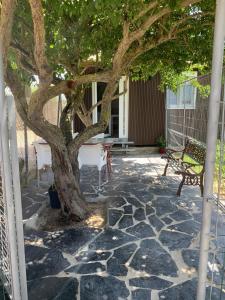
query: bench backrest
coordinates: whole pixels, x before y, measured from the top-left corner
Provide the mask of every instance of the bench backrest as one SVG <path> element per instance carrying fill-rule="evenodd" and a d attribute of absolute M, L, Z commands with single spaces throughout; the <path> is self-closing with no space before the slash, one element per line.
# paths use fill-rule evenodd
<path fill-rule="evenodd" d="M 200 164 L 202 164 L 204 167 L 205 162 L 206 152 L 206 148 L 201 144 L 195 141 L 190 139 L 186 139 L 186 141 L 185 148 L 183 152 L 183 157 L 185 154 L 189 156 L 194 160 Z"/>

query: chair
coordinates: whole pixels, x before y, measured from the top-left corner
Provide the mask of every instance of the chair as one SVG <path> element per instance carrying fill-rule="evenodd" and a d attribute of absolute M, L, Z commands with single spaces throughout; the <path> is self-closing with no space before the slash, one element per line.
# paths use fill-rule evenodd
<path fill-rule="evenodd" d="M 79 132 L 74 132 L 76 133 L 72 133 L 72 137 L 73 139 L 77 137 L 79 134 Z"/>
<path fill-rule="evenodd" d="M 104 133 L 101 133 L 93 137 L 91 138 L 93 139 L 99 139 L 99 138 L 103 139 L 104 137 Z"/>
<path fill-rule="evenodd" d="M 40 170 L 47 166 L 52 166 L 52 159 L 50 146 L 44 141 L 40 140 L 40 141 L 33 142 L 33 143 L 35 150 L 36 158 L 37 172 L 37 176 L 38 186 L 39 188 L 40 178 Z"/>
<path fill-rule="evenodd" d="M 101 171 L 103 166 L 107 165 L 107 151 L 105 150 L 104 149 L 102 144 L 95 144 L 91 145 L 83 145 L 80 147 L 78 156 L 79 168 L 81 169 L 83 165 L 92 166 L 97 166 L 99 173 L 99 191 L 101 187 Z M 107 180 L 108 178 L 108 173 L 107 175 Z M 107 167 L 106 170 L 107 172 Z"/>

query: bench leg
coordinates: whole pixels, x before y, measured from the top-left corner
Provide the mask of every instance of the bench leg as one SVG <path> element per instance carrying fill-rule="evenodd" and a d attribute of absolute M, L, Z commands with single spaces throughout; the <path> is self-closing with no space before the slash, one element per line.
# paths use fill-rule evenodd
<path fill-rule="evenodd" d="M 183 185 L 185 181 L 185 177 L 184 175 L 179 185 L 177 192 L 177 196 L 180 197 L 181 192 Z"/>
<path fill-rule="evenodd" d="M 204 190 L 203 181 L 203 177 L 201 177 L 200 180 L 200 185 L 201 197 L 203 197 Z"/>
<path fill-rule="evenodd" d="M 163 172 L 162 176 L 166 176 L 168 166 L 168 164 L 169 166 L 168 161 L 164 169 L 164 174 Z"/>
<path fill-rule="evenodd" d="M 98 188 L 100 192 L 101 189 L 101 169 L 99 172 L 99 187 Z"/>

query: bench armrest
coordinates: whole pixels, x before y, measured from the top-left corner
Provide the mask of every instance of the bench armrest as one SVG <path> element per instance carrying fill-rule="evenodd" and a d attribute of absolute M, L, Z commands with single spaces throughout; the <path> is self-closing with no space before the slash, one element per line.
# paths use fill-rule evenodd
<path fill-rule="evenodd" d="M 195 163 L 187 162 L 182 161 L 181 163 L 184 167 L 186 165 L 187 168 L 199 166 L 203 166 L 203 165 L 199 163 Z"/>
<path fill-rule="evenodd" d="M 165 159 L 169 159 L 167 158 L 174 160 L 179 160 L 180 158 L 181 157 L 177 158 L 174 156 L 171 155 L 178 153 L 176 154 L 180 153 L 182 156 L 183 150 L 178 150 L 167 148 L 166 149 L 164 156 L 163 154 L 161 158 Z"/>
<path fill-rule="evenodd" d="M 202 164 L 198 163 L 183 162 L 181 162 L 181 164 L 184 168 L 184 172 L 187 172 L 185 171 L 189 172 L 189 168 L 190 169 L 194 167 L 202 167 L 204 166 Z M 201 174 L 203 170 L 203 168 L 202 169 L 202 171 L 197 174 Z"/>

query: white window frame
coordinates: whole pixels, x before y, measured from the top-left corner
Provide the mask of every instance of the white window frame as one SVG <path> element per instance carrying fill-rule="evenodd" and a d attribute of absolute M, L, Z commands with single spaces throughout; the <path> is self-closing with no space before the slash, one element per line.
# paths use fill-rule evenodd
<path fill-rule="evenodd" d="M 191 82 L 185 82 L 185 83 L 181 85 L 178 89 L 177 93 L 175 93 L 169 89 L 166 89 L 166 97 L 167 109 L 195 109 L 196 105 L 197 89 L 197 88 L 192 85 Z M 191 104 L 185 103 L 184 104 L 182 100 L 184 97 L 184 87 L 186 86 L 192 86 L 194 89 L 193 99 Z M 169 101 L 169 97 L 170 97 L 169 93 L 172 93 L 173 97 L 175 95 L 177 102 L 176 104 L 170 104 Z"/>
<path fill-rule="evenodd" d="M 96 105 L 97 103 L 97 82 L 92 82 L 92 106 Z M 95 108 L 92 112 L 92 120 L 93 124 L 97 123 L 97 107 L 95 107 Z"/>

